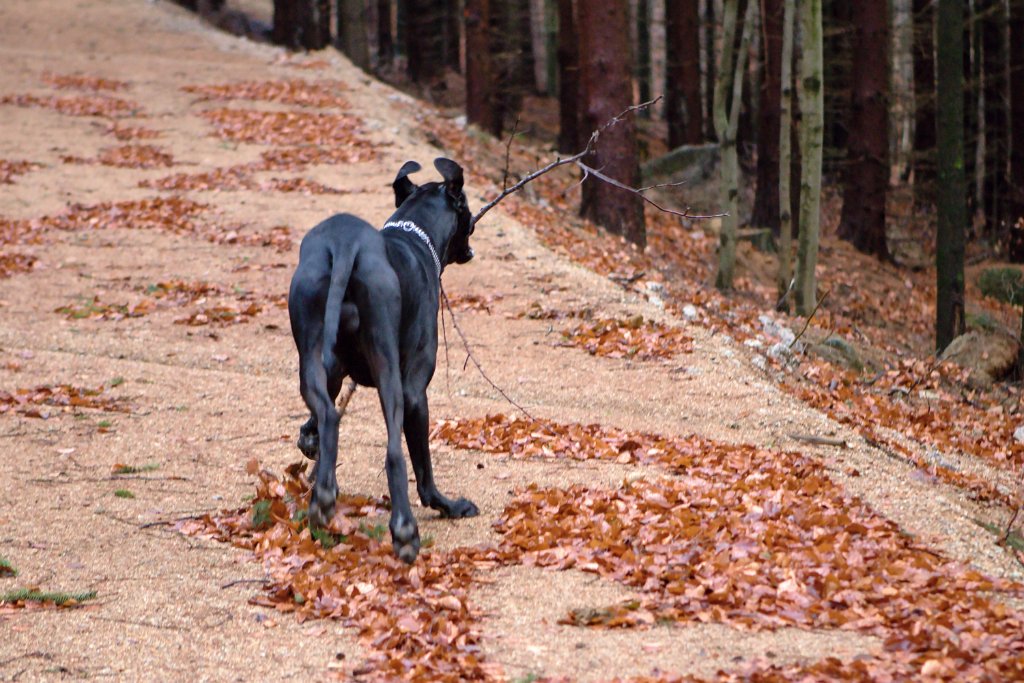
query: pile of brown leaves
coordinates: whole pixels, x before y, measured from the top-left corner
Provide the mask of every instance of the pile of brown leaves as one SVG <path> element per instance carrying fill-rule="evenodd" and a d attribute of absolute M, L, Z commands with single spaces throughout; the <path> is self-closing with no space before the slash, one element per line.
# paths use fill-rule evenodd
<path fill-rule="evenodd" d="M 67 97 L 41 96 L 30 94 L 8 95 L 0 97 L 0 105 L 11 104 L 18 106 L 50 109 L 65 115 L 78 116 L 95 116 L 113 118 L 137 116 L 143 112 L 140 104 L 124 99 L 101 95 Z"/>
<path fill-rule="evenodd" d="M 0 279 L 7 278 L 17 273 L 30 272 L 37 259 L 35 256 L 16 252 L 0 251 Z"/>
<path fill-rule="evenodd" d="M 199 112 L 200 116 L 214 125 L 217 137 L 238 142 L 291 146 L 308 145 L 339 147 L 366 148 L 371 144 L 362 137 L 361 122 L 354 116 L 341 114 L 294 111 L 265 111 L 221 108 Z"/>
<path fill-rule="evenodd" d="M 294 614 L 298 619 L 331 618 L 357 629 L 367 654 L 365 663 L 353 663 L 352 676 L 368 676 L 370 680 L 459 681 L 491 678 L 479 645 L 478 615 L 469 608 L 468 592 L 475 566 L 473 551 L 432 552 L 425 548 L 414 565 L 404 565 L 392 552 L 385 526 L 370 523 L 385 520 L 386 502 L 359 496 L 341 495 L 327 534 L 314 540 L 303 516 L 309 501 L 307 484 L 298 475 L 304 465 L 289 467 L 289 476 L 283 480 L 266 471 L 260 471 L 256 498 L 250 507 L 181 523 L 178 528 L 184 533 L 211 537 L 251 550 L 264 565 L 272 583 L 266 594 L 251 601 L 286 614 Z M 249 471 L 259 470 L 252 462 Z"/>
<path fill-rule="evenodd" d="M 604 356 L 614 358 L 635 358 L 641 360 L 649 360 L 659 358 L 668 358 L 681 353 L 688 353 L 692 351 L 692 339 L 680 328 L 670 327 L 658 322 L 647 320 L 639 315 L 627 320 L 611 319 L 601 319 L 581 324 L 562 333 L 567 343 L 582 348 L 592 355 Z"/>
<path fill-rule="evenodd" d="M 65 155 L 60 158 L 64 163 L 73 164 L 88 164 L 97 163 L 108 166 L 125 168 L 148 169 L 170 167 L 175 163 L 172 155 L 153 145 L 123 145 L 103 149 L 96 159 L 90 159 L 72 155 Z"/>
<path fill-rule="evenodd" d="M 180 173 L 153 180 L 147 179 L 138 182 L 139 187 L 167 190 L 231 191 L 238 190 L 287 192 L 299 192 L 305 195 L 322 194 L 345 194 L 346 191 L 328 186 L 307 178 L 272 178 L 266 181 L 259 181 L 254 176 L 258 171 L 268 170 L 264 161 L 219 168 L 209 171 L 191 174 Z"/>
<path fill-rule="evenodd" d="M 127 318 L 143 317 L 153 311 L 154 306 L 152 301 L 144 299 L 134 305 L 124 304 L 112 304 L 100 302 L 98 295 L 79 304 L 70 304 L 55 309 L 55 313 L 60 313 L 70 320 L 92 319 L 97 320 L 110 320 L 115 321 Z"/>
<path fill-rule="evenodd" d="M 120 399 L 105 395 L 106 387 L 102 385 L 96 389 L 82 388 L 64 384 L 39 386 L 32 388 L 18 388 L 11 392 L 0 389 L 0 415 L 7 413 L 16 413 L 27 417 L 40 418 L 49 418 L 51 412 L 43 410 L 40 406 L 47 406 L 63 409 L 94 409 L 109 412 L 131 412 L 125 403 Z"/>
<path fill-rule="evenodd" d="M 271 227 L 267 232 L 241 234 L 234 230 L 215 233 L 208 236 L 209 241 L 219 244 L 232 244 L 252 246 L 271 247 L 280 253 L 290 251 L 294 246 L 291 227 L 283 225 Z"/>
<path fill-rule="evenodd" d="M 130 141 L 144 139 L 153 139 L 162 136 L 159 131 L 139 126 L 121 126 L 117 122 L 113 122 L 107 127 L 105 132 L 113 136 L 120 141 Z"/>
<path fill-rule="evenodd" d="M 447 294 L 448 303 L 453 310 L 467 311 L 468 310 L 485 312 L 489 314 L 492 313 L 491 306 L 496 302 L 502 299 L 504 295 L 498 294 L 491 294 L 487 295 L 475 294 Z"/>
<path fill-rule="evenodd" d="M 124 81 L 91 76 L 67 74 L 57 74 L 50 72 L 46 72 L 41 76 L 44 82 L 58 89 L 72 89 L 96 92 L 101 91 L 120 91 L 128 88 L 129 84 Z"/>
<path fill-rule="evenodd" d="M 15 176 L 25 174 L 35 168 L 39 168 L 40 164 L 27 161 L 13 161 L 0 159 L 0 184 L 13 184 Z"/>
<path fill-rule="evenodd" d="M 220 325 L 221 326 L 246 323 L 262 312 L 263 306 L 257 302 L 249 302 L 248 304 L 239 305 L 225 304 L 200 306 L 199 309 L 184 317 L 176 319 L 173 323 L 191 326 Z"/>
<path fill-rule="evenodd" d="M 649 624 L 657 620 L 723 622 L 745 629 L 773 629 L 782 626 L 857 630 L 885 638 L 886 650 L 881 656 L 845 663 L 830 659 L 804 667 L 765 670 L 773 676 L 755 680 L 802 680 L 824 671 L 839 679 L 915 677 L 924 670 L 970 678 L 1012 679 L 1024 675 L 1024 616 L 992 593 L 1024 594 L 1024 586 L 989 578 L 915 545 L 903 532 L 831 481 L 820 464 L 799 454 L 719 443 L 697 437 L 679 438 L 586 426 L 512 420 L 498 416 L 479 421 L 445 422 L 434 435 L 460 447 L 546 457 L 624 459 L 661 465 L 677 475 L 673 478 L 627 483 L 613 491 L 574 486 L 567 490 L 529 487 L 506 509 L 496 527 L 505 536 L 498 555 L 507 561 L 558 569 L 573 567 L 623 583 L 641 593 L 641 600 L 592 613 L 567 614 L 566 623 L 622 627 Z"/>
<path fill-rule="evenodd" d="M 349 103 L 337 93 L 347 90 L 347 86 L 343 82 L 335 80 L 307 81 L 303 79 L 293 79 L 280 81 L 245 81 L 226 84 L 200 86 L 196 85 L 184 86 L 181 90 L 201 96 L 199 101 L 220 100 L 229 101 L 238 99 L 274 102 L 284 104 L 311 107 L 349 109 Z"/>

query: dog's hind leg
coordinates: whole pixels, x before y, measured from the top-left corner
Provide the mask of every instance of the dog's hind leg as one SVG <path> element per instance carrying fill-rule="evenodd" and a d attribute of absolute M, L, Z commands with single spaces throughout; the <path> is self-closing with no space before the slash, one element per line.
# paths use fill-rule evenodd
<path fill-rule="evenodd" d="M 404 397 L 404 406 L 405 416 L 404 423 L 406 440 L 416 480 L 418 494 L 423 505 L 439 511 L 443 517 L 458 518 L 475 516 L 480 513 L 477 507 L 472 501 L 465 498 L 450 500 L 437 489 L 433 474 L 429 445 L 429 414 L 425 388 L 407 388 Z"/>
<path fill-rule="evenodd" d="M 313 485 L 308 517 L 311 527 L 326 527 L 332 518 L 337 494 L 337 486 L 335 470 L 337 454 L 339 416 L 328 388 L 328 380 L 319 356 L 319 344 L 312 358 L 300 356 L 300 388 L 303 397 L 312 414 L 310 421 L 315 420 L 317 428 L 318 455 L 311 478 Z"/>

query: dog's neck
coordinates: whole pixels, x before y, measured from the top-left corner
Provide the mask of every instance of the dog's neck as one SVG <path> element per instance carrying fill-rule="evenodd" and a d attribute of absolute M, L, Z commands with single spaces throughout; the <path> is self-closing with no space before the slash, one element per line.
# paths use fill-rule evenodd
<path fill-rule="evenodd" d="M 383 230 L 395 230 L 400 229 L 404 231 L 413 233 L 423 241 L 427 247 L 432 257 L 438 279 L 440 280 L 442 269 L 441 261 L 430 237 L 425 231 L 412 221 L 408 220 L 390 220 L 383 226 Z"/>
<path fill-rule="evenodd" d="M 440 206 L 426 197 L 418 201 L 408 202 L 392 215 L 384 226 L 384 230 L 402 230 L 415 235 L 429 248 L 439 281 L 444 268 L 447 264 L 449 242 L 455 234 L 456 224 L 455 217 L 442 196 L 438 198 Z"/>

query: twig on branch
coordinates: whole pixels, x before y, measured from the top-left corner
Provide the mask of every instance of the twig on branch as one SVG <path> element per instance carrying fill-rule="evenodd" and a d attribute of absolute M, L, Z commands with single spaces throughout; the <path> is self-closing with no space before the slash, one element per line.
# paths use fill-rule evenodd
<path fill-rule="evenodd" d="M 485 372 L 479 362 L 473 354 L 467 338 L 461 329 L 454 314 L 447 296 L 442 286 L 440 291 L 445 307 L 447 308 L 454 327 L 457 333 L 462 340 L 467 351 L 467 359 L 464 365 L 464 369 L 471 360 L 481 375 L 503 398 L 520 411 L 528 418 L 534 420 L 533 416 L 524 408 L 515 401 L 493 381 L 489 377 Z"/>
<path fill-rule="evenodd" d="M 582 163 L 582 159 L 593 152 L 601 133 L 622 121 L 626 116 L 635 111 L 645 109 L 657 103 L 663 97 L 659 96 L 652 100 L 636 105 L 630 106 L 612 118 L 591 134 L 582 151 L 565 158 L 559 158 L 545 166 L 529 174 L 509 188 L 507 184 L 511 144 L 515 135 L 515 127 L 506 146 L 506 160 L 502 192 L 495 198 L 484 205 L 472 218 L 470 225 L 474 226 L 490 210 L 508 196 L 518 191 L 537 178 L 561 166 L 576 164 L 585 176 L 591 175 L 616 187 L 636 194 L 660 211 L 685 218 L 697 219 L 722 217 L 726 214 L 700 215 L 689 214 L 689 209 L 681 212 L 665 208 L 646 197 L 643 193 L 651 189 L 677 186 L 684 183 L 666 183 L 638 189 L 627 186 Z"/>
<path fill-rule="evenodd" d="M 788 346 L 788 348 L 793 348 L 796 343 L 803 335 L 806 331 L 811 321 L 821 305 L 831 292 L 831 289 L 828 289 L 817 302 L 814 308 L 806 320 L 800 332 Z"/>

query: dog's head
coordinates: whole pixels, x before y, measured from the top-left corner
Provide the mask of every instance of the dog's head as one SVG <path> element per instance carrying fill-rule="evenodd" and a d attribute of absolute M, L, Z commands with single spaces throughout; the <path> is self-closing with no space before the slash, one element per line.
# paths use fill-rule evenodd
<path fill-rule="evenodd" d="M 422 193 L 435 193 L 441 197 L 446 207 L 450 211 L 454 221 L 454 232 L 449 240 L 445 254 L 445 262 L 462 264 L 472 260 L 474 253 L 468 242 L 473 230 L 468 202 L 463 190 L 464 178 L 463 169 L 458 163 L 446 158 L 437 158 L 434 162 L 435 167 L 444 179 L 442 183 L 428 183 L 419 187 L 407 176 L 420 170 L 421 166 L 416 161 L 407 161 L 399 171 L 392 185 L 395 193 L 396 208 L 401 206 L 413 196 Z"/>

